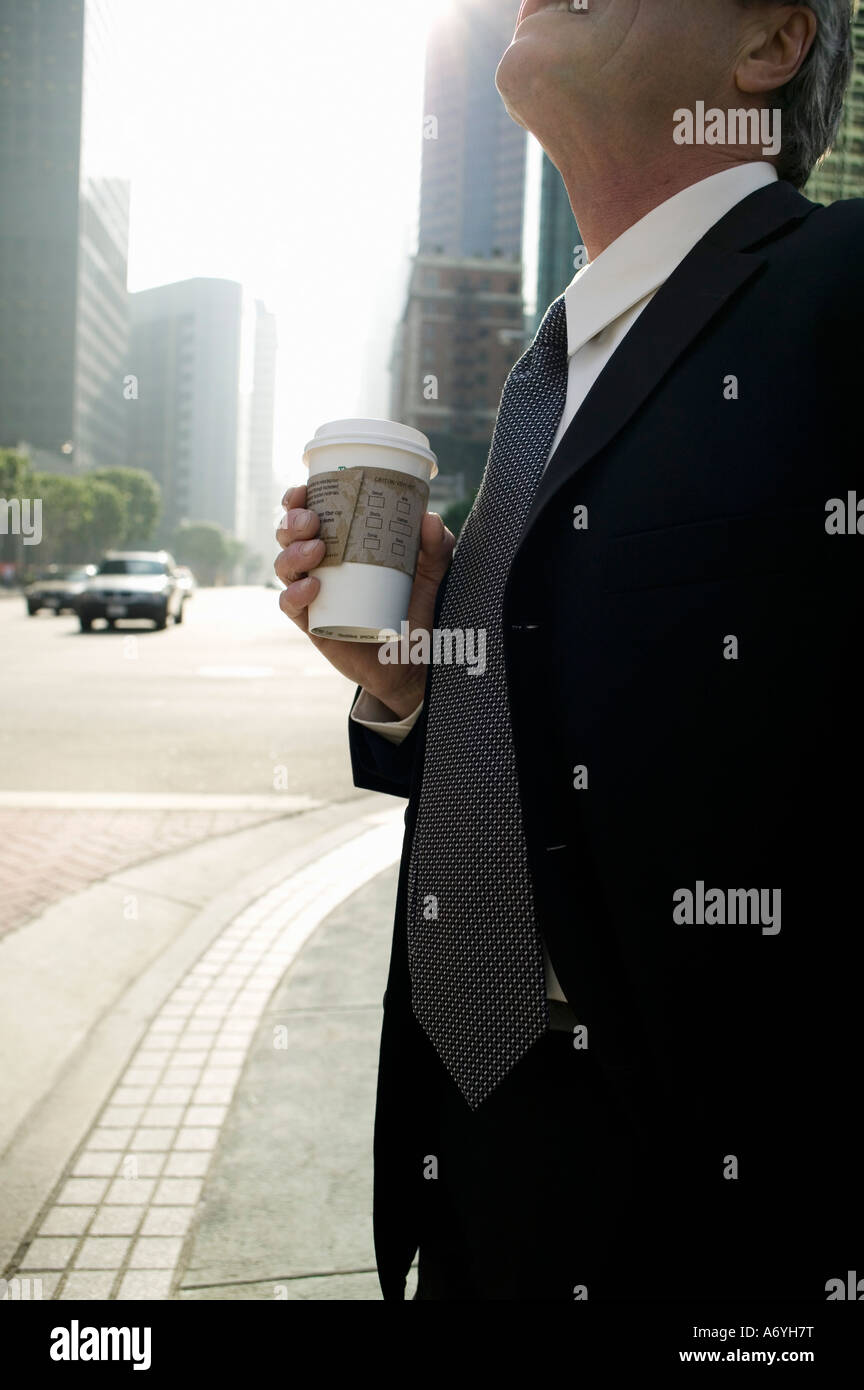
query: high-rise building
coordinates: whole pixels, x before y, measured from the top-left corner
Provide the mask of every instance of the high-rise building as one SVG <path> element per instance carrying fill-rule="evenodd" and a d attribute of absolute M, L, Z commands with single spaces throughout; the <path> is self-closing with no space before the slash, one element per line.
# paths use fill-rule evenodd
<path fill-rule="evenodd" d="M 461 498 L 478 482 L 487 457 L 504 380 L 525 346 L 522 264 L 527 135 L 507 114 L 495 85 L 495 71 L 513 35 L 516 11 L 499 0 L 456 0 L 429 33 L 426 61 L 418 252 L 411 266 L 404 313 L 396 331 L 391 366 L 391 415 L 427 434 L 440 459 L 440 473 L 431 486 L 432 501 L 438 505 Z"/>
<path fill-rule="evenodd" d="M 129 372 L 135 379 L 135 398 L 126 402 L 128 433 L 128 465 L 150 471 L 162 489 L 164 534 L 166 538 L 184 521 L 213 521 L 237 536 L 242 527 L 241 506 L 248 479 L 248 421 L 244 384 L 251 381 L 247 306 L 241 285 L 227 280 L 197 278 L 148 289 L 131 295 L 132 326 Z"/>
<path fill-rule="evenodd" d="M 494 256 L 516 261 L 521 257 L 526 148 L 526 133 L 506 113 L 494 82 L 496 68 L 513 35 L 515 16 L 513 7 L 499 0 L 458 0 L 433 28 L 429 37 L 426 60 L 419 236 L 419 252 L 471 259 Z"/>
<path fill-rule="evenodd" d="M 134 397 L 127 402 L 128 466 L 150 471 L 163 493 L 162 539 L 165 544 L 183 522 L 214 521 L 264 558 L 272 553 L 276 491 L 273 475 L 273 427 L 275 396 L 276 322 L 262 302 L 252 300 L 237 282 L 199 277 L 138 292 L 131 296 L 132 326 L 129 373 L 134 377 Z"/>
<path fill-rule="evenodd" d="M 577 270 L 577 251 L 581 244 L 579 229 L 573 214 L 567 190 L 559 172 L 547 155 L 543 152 L 540 182 L 540 205 L 537 268 L 537 297 L 535 328 L 539 325 L 549 305 L 566 289 Z"/>
<path fill-rule="evenodd" d="M 805 190 L 808 197 L 820 203 L 829 203 L 836 200 L 864 196 L 864 8 L 860 8 L 853 22 L 853 37 L 855 52 L 854 70 L 845 103 L 841 129 L 833 151 L 811 177 Z"/>
<path fill-rule="evenodd" d="M 0 445 L 28 444 L 36 466 L 75 470 L 122 465 L 124 458 L 123 382 L 128 335 L 126 291 L 129 187 L 112 166 L 101 132 L 111 128 L 116 105 L 111 8 L 104 0 L 60 0 L 56 3 L 4 3 L 0 12 L 0 423 Z"/>
<path fill-rule="evenodd" d="M 278 337 L 275 317 L 260 300 L 255 300 L 254 360 L 252 393 L 249 405 L 249 431 L 247 503 L 243 536 L 250 550 L 272 566 L 273 540 L 282 492 L 274 476 L 274 423 Z"/>
<path fill-rule="evenodd" d="M 392 417 L 423 431 L 440 457 L 441 476 L 433 481 L 431 495 L 436 502 L 457 500 L 466 488 L 477 483 L 488 452 L 503 384 L 525 343 L 520 261 L 461 259 L 419 254 L 414 261 L 405 311 L 396 334 L 393 367 Z"/>

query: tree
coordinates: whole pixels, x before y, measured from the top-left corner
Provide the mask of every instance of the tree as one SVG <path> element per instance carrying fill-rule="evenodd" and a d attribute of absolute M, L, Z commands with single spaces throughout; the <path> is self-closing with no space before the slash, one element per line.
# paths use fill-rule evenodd
<path fill-rule="evenodd" d="M 267 570 L 267 565 L 260 554 L 245 546 L 241 559 L 243 582 L 247 584 L 259 583 Z"/>
<path fill-rule="evenodd" d="M 235 561 L 235 542 L 218 524 L 210 522 L 192 522 L 181 526 L 174 535 L 172 550 L 178 562 L 191 568 L 203 585 L 212 585 L 229 577 Z"/>
<path fill-rule="evenodd" d="M 0 449 L 0 497 L 7 499 L 33 496 L 32 486 L 33 476 L 28 455 L 12 450 Z"/>
<path fill-rule="evenodd" d="M 428 436 L 431 448 L 437 455 L 442 472 L 450 476 L 460 474 L 464 477 L 466 488 L 478 487 L 481 481 L 490 450 L 490 440 L 471 440 L 457 434 L 430 431 Z"/>
<path fill-rule="evenodd" d="M 442 519 L 444 523 L 453 533 L 457 540 L 473 505 L 478 489 L 474 489 L 470 496 L 448 506 L 442 513 Z"/>
<path fill-rule="evenodd" d="M 244 542 L 234 537 L 229 537 L 227 554 L 228 568 L 231 575 L 236 575 L 239 568 L 244 582 L 251 582 L 255 572 L 261 567 L 257 556 L 252 553 Z"/>
<path fill-rule="evenodd" d="M 124 530 L 116 544 L 126 549 L 147 549 L 152 540 L 155 529 L 161 513 L 161 490 L 152 475 L 141 469 L 111 468 L 96 470 L 85 476 L 108 484 L 115 488 L 124 500 Z"/>
<path fill-rule="evenodd" d="M 115 486 L 88 473 L 79 480 L 83 485 L 86 513 L 79 534 L 82 548 L 81 553 L 90 556 L 99 556 L 106 550 L 118 548 L 123 545 L 128 523 L 126 499 Z"/>
<path fill-rule="evenodd" d="M 51 563 L 91 563 L 95 558 L 87 548 L 87 530 L 90 525 L 93 500 L 88 493 L 83 478 L 71 475 L 39 473 L 33 475 L 33 494 L 42 500 L 42 518 L 43 538 L 39 551 L 38 562 L 34 559 L 37 569 Z"/>

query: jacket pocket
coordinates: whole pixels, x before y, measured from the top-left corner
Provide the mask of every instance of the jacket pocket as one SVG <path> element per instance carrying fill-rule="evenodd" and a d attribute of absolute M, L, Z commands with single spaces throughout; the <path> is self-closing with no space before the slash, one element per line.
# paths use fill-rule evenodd
<path fill-rule="evenodd" d="M 826 560 L 837 557 L 844 538 L 825 534 L 825 514 L 815 506 L 795 511 L 727 517 L 609 537 L 600 564 L 601 591 L 612 594 L 673 586 L 729 581 L 750 576 L 771 575 L 820 568 Z"/>

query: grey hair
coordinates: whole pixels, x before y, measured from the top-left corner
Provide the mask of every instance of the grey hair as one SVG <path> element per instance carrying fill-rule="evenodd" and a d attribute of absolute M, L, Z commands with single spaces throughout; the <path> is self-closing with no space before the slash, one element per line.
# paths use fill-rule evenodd
<path fill-rule="evenodd" d="M 806 0 L 806 7 L 812 10 L 818 22 L 818 30 L 810 50 L 797 74 L 771 97 L 782 113 L 782 148 L 777 163 L 778 175 L 800 189 L 804 187 L 817 164 L 832 148 L 840 128 L 846 91 L 851 76 L 853 63 L 852 24 L 859 0 Z M 751 8 L 763 0 L 738 0 L 744 7 Z M 773 3 L 790 3 L 790 0 L 773 0 Z"/>

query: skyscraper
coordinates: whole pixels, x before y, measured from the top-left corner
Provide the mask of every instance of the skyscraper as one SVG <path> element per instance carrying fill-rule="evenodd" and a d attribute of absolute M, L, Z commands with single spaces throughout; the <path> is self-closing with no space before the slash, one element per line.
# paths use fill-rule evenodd
<path fill-rule="evenodd" d="M 521 256 L 526 144 L 526 133 L 508 117 L 495 86 L 495 71 L 514 31 L 514 10 L 499 0 L 459 0 L 433 28 L 428 41 L 425 80 L 425 118 L 422 160 L 419 241 L 419 252 L 470 258 L 498 255 L 515 261 Z"/>
<path fill-rule="evenodd" d="M 547 155 L 543 152 L 540 189 L 539 245 L 538 249 L 536 327 L 540 323 L 548 307 L 566 288 L 576 271 L 576 252 L 581 242 L 578 225 L 573 215 L 566 187 L 559 172 Z"/>
<path fill-rule="evenodd" d="M 829 203 L 835 200 L 864 196 L 864 8 L 860 8 L 853 22 L 853 38 L 855 50 L 855 60 L 852 78 L 845 102 L 842 125 L 834 150 L 812 176 L 806 188 L 806 195 L 817 202 Z"/>
<path fill-rule="evenodd" d="M 135 379 L 137 398 L 128 402 L 128 465 L 149 471 L 162 488 L 163 522 L 168 535 L 184 520 L 214 521 L 233 534 L 237 527 L 238 472 L 242 471 L 244 460 L 238 456 L 242 435 L 240 382 L 242 334 L 243 294 L 240 284 L 223 280 L 194 279 L 151 288 L 131 295 L 132 329 L 129 364 Z"/>
<path fill-rule="evenodd" d="M 276 336 L 274 320 L 263 305 L 252 302 L 237 282 L 200 277 L 144 290 L 131 295 L 132 329 L 129 372 L 134 375 L 136 396 L 126 403 L 128 427 L 128 465 L 151 472 L 163 494 L 163 541 L 167 541 L 183 521 L 213 521 L 238 538 L 253 541 L 264 527 L 263 554 L 272 550 L 274 487 L 272 477 L 272 441 Z"/>
<path fill-rule="evenodd" d="M 484 456 L 493 430 L 503 381 L 523 345 L 523 322 L 520 262 L 475 260 L 420 255 L 415 258 L 403 320 L 397 335 L 394 359 L 394 404 L 402 421 L 428 434 L 431 441 L 443 436 L 482 446 Z"/>
<path fill-rule="evenodd" d="M 441 474 L 432 484 L 432 501 L 442 501 L 477 481 L 488 451 L 498 402 L 508 371 L 523 350 L 522 257 L 527 135 L 507 114 L 495 86 L 495 71 L 514 33 L 515 10 L 498 0 L 455 0 L 430 33 L 426 59 L 418 252 L 411 269 L 405 310 L 396 332 L 392 365 L 392 415 L 425 431 L 441 456 Z"/>
<path fill-rule="evenodd" d="M 4 4 L 0 13 L 0 411 L 0 443 L 11 447 L 26 441 L 38 466 L 75 469 L 121 465 L 124 460 L 123 381 L 128 334 L 126 291 L 129 185 L 113 172 L 100 135 L 116 118 L 110 8 L 103 0 L 68 0 L 52 4 Z"/>
<path fill-rule="evenodd" d="M 275 317 L 260 300 L 255 300 L 255 316 L 253 383 L 248 415 L 249 430 L 247 503 L 243 536 L 250 550 L 266 561 L 268 568 L 272 565 L 273 537 L 281 492 L 274 478 L 274 417 L 278 337 Z"/>

